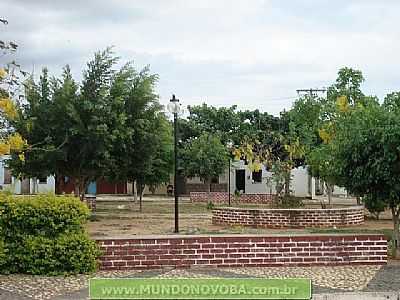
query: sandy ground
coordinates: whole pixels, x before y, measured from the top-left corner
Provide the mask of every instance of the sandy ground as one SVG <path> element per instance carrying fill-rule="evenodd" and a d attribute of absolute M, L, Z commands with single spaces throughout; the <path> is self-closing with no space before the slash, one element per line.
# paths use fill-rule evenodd
<path fill-rule="evenodd" d="M 133 203 L 131 198 L 117 199 L 104 198 L 98 200 L 97 209 L 97 213 L 87 225 L 88 230 L 91 236 L 96 237 L 128 236 L 143 235 L 173 234 L 174 225 L 174 203 L 172 198 L 145 198 L 143 202 L 143 209 L 140 213 L 138 203 Z M 211 221 L 211 210 L 208 210 L 206 204 L 200 203 L 192 203 L 187 199 L 180 199 L 180 234 L 205 234 L 238 233 L 263 234 L 300 233 L 311 233 L 329 231 L 334 229 L 264 229 L 239 226 L 229 226 L 213 225 Z M 389 213 L 385 213 L 379 221 L 367 217 L 364 225 L 355 227 L 346 227 L 338 229 L 347 232 L 371 232 L 381 230 L 387 231 L 393 228 Z M 319 204 L 307 205 L 319 208 Z M 344 205 L 342 201 L 339 206 Z"/>

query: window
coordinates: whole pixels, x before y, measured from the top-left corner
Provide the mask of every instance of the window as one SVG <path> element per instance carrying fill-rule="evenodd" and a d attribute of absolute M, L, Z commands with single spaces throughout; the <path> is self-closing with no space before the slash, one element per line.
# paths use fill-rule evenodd
<path fill-rule="evenodd" d="M 39 180 L 39 184 L 47 184 L 47 177 L 40 177 L 38 178 Z"/>
<path fill-rule="evenodd" d="M 5 167 L 4 170 L 4 184 L 11 184 L 12 182 L 12 178 L 11 171 L 10 169 Z"/>
<path fill-rule="evenodd" d="M 213 177 L 212 176 L 211 183 L 216 184 L 220 183 L 219 182 L 219 177 L 217 176 Z"/>
<path fill-rule="evenodd" d="M 262 170 L 258 170 L 260 171 L 253 171 L 252 173 L 252 177 L 253 183 L 262 183 Z"/>

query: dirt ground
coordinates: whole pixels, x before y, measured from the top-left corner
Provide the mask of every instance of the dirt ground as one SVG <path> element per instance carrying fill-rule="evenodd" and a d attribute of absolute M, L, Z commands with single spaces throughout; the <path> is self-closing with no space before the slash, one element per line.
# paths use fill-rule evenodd
<path fill-rule="evenodd" d="M 131 198 L 124 197 L 124 198 L 103 199 L 99 198 L 97 204 L 97 212 L 87 224 L 87 228 L 91 236 L 95 238 L 121 236 L 125 237 L 139 235 L 160 235 L 173 234 L 174 222 L 174 202 L 172 198 L 145 198 L 143 202 L 143 208 L 141 213 L 139 210 L 139 204 L 133 202 Z M 205 203 L 192 203 L 187 199 L 180 199 L 179 211 L 180 231 L 181 234 L 217 234 L 240 233 L 256 234 L 311 233 L 326 233 L 339 232 L 352 233 L 381 232 L 389 235 L 393 225 L 388 213 L 383 214 L 381 220 L 377 221 L 367 216 L 365 222 L 362 226 L 338 228 L 310 229 L 269 229 L 253 228 L 241 226 L 229 226 L 213 225 L 211 221 L 211 211 Z M 268 206 L 262 205 L 246 205 L 246 207 L 256 207 L 265 208 Z M 309 204 L 306 206 L 320 208 L 318 204 Z M 344 206 L 342 202 L 339 206 Z"/>

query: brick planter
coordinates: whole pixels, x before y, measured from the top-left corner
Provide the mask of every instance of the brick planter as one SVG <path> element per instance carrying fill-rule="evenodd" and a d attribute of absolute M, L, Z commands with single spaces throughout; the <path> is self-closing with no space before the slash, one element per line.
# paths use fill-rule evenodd
<path fill-rule="evenodd" d="M 212 220 L 213 224 L 226 225 L 235 225 L 266 228 L 295 228 L 352 226 L 364 224 L 364 206 L 353 206 L 352 207 L 327 209 L 268 209 L 238 208 L 226 207 L 213 209 L 212 214 Z"/>
<path fill-rule="evenodd" d="M 226 192 L 190 192 L 190 198 L 191 202 L 206 202 L 210 201 L 214 203 L 228 203 L 229 194 Z M 239 197 L 235 197 L 232 193 L 231 195 L 231 201 L 234 202 L 245 203 L 264 204 L 271 203 L 273 199 L 273 194 L 243 194 Z"/>
<path fill-rule="evenodd" d="M 146 269 L 168 267 L 189 267 L 193 266 L 218 267 L 265 267 L 288 266 L 315 266 L 322 265 L 326 266 L 345 265 L 382 265 L 387 263 L 387 242 L 384 235 L 308 235 L 286 236 L 240 235 L 196 236 L 182 236 L 146 237 L 130 239 L 106 239 L 97 241 L 104 254 L 100 259 L 100 269 L 105 270 Z"/>

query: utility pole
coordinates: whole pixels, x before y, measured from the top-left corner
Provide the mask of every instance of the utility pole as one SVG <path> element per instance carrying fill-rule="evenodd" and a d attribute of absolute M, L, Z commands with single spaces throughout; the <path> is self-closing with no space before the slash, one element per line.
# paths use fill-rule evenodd
<path fill-rule="evenodd" d="M 298 94 L 299 95 L 303 93 L 307 94 L 311 97 L 319 95 L 317 94 L 320 93 L 324 93 L 328 90 L 325 88 L 317 89 L 313 89 L 312 88 L 308 89 L 297 89 L 296 91 Z"/>

